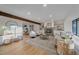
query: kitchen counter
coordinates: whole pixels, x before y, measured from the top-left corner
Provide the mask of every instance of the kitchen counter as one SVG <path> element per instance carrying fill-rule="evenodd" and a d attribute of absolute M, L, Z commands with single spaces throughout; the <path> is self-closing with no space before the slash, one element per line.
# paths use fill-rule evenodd
<path fill-rule="evenodd" d="M 7 35 L 3 35 L 3 37 L 1 34 L 0 39 L 0 45 L 5 44 L 7 44 L 11 42 L 23 39 L 23 35 L 19 33 L 15 35 L 13 34 L 8 35 L 10 34 Z"/>

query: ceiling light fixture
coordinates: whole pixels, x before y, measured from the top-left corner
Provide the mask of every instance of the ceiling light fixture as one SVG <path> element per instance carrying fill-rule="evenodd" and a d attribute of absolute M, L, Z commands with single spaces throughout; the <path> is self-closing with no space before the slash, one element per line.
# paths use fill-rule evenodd
<path fill-rule="evenodd" d="M 40 20 L 42 18 L 37 18 Z"/>
<path fill-rule="evenodd" d="M 47 4 L 43 4 L 43 7 L 47 7 Z"/>
<path fill-rule="evenodd" d="M 27 15 L 31 15 L 31 12 L 27 12 Z"/>
<path fill-rule="evenodd" d="M 49 15 L 50 19 L 52 16 L 53 15 Z"/>

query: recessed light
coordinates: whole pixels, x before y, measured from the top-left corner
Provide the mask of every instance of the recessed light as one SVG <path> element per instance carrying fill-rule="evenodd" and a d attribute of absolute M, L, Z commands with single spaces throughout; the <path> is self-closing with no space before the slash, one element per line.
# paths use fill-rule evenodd
<path fill-rule="evenodd" d="M 27 15 L 31 15 L 31 12 L 27 12 Z"/>
<path fill-rule="evenodd" d="M 43 7 L 47 7 L 47 4 L 43 4 Z"/>
<path fill-rule="evenodd" d="M 49 15 L 50 19 L 52 16 L 53 15 Z"/>
<path fill-rule="evenodd" d="M 37 18 L 40 20 L 42 18 Z"/>

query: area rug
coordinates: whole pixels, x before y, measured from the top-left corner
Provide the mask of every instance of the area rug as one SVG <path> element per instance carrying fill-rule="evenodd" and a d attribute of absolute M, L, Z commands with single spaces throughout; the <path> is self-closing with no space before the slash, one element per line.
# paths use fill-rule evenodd
<path fill-rule="evenodd" d="M 40 48 L 41 48 L 47 51 L 49 55 L 56 55 L 56 53 L 57 55 L 56 50 L 54 46 L 55 42 L 54 39 L 48 40 L 44 40 L 39 37 L 35 37 L 37 38 L 31 38 L 26 41 L 27 43 L 35 47 Z"/>

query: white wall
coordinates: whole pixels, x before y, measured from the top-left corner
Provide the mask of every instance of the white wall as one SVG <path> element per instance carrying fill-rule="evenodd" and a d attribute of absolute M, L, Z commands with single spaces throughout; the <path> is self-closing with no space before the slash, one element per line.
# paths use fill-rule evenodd
<path fill-rule="evenodd" d="M 74 19 L 70 18 L 67 18 L 64 22 L 64 31 L 67 32 L 72 32 L 72 20 Z"/>
<path fill-rule="evenodd" d="M 34 31 L 38 33 L 40 32 L 40 26 L 35 24 L 34 25 Z"/>

